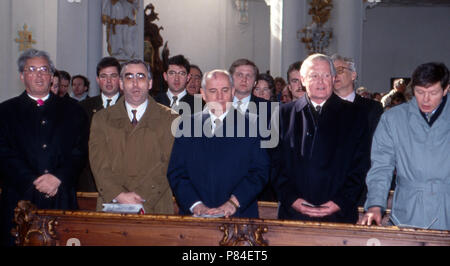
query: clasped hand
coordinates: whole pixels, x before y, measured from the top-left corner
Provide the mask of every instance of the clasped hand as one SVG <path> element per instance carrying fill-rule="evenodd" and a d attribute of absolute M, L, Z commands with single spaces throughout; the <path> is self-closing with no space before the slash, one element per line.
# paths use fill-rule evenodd
<path fill-rule="evenodd" d="M 328 216 L 340 210 L 340 207 L 332 201 L 329 201 L 317 207 L 313 207 L 307 206 L 305 205 L 313 205 L 302 198 L 298 198 L 292 205 L 292 206 L 296 211 L 308 216 L 313 217 L 319 218 L 323 217 Z"/>
<path fill-rule="evenodd" d="M 227 200 L 225 203 L 220 206 L 216 208 L 210 208 L 205 205 L 201 203 L 194 207 L 193 211 L 195 215 L 199 216 L 204 215 L 217 215 L 222 214 L 227 218 L 235 214 L 237 210 L 235 206 Z M 237 200 L 233 195 L 230 199 L 231 200 L 236 203 L 239 204 Z"/>
<path fill-rule="evenodd" d="M 47 199 L 49 197 L 53 197 L 57 194 L 59 186 L 60 186 L 61 182 L 58 178 L 51 174 L 44 174 L 36 179 L 33 183 L 33 184 L 38 191 L 45 194 L 46 194 Z"/>

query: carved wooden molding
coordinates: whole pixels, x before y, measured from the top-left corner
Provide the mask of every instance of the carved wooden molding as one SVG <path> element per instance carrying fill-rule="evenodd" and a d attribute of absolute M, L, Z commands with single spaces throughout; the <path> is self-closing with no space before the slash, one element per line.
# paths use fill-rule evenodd
<path fill-rule="evenodd" d="M 52 246 L 56 244 L 56 237 L 55 228 L 58 224 L 57 219 L 55 218 L 44 217 L 35 215 L 34 211 L 37 210 L 35 206 L 28 201 L 20 201 L 14 211 L 14 222 L 16 223 L 16 227 L 12 231 L 13 236 L 16 238 L 15 243 L 20 246 Z"/>
<path fill-rule="evenodd" d="M 267 226 L 260 225 L 246 224 L 223 224 L 218 228 L 225 233 L 222 239 L 219 243 L 220 246 L 268 246 L 268 242 L 263 238 L 263 234 L 268 232 Z"/>

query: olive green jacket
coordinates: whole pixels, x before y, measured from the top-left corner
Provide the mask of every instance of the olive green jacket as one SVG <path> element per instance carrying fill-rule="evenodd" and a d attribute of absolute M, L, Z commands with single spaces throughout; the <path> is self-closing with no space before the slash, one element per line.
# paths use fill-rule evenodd
<path fill-rule="evenodd" d="M 109 203 L 122 192 L 135 192 L 146 200 L 144 207 L 146 213 L 165 214 L 173 214 L 174 210 L 171 190 L 166 175 L 174 138 L 171 132 L 171 125 L 177 115 L 171 113 L 171 109 L 161 105 L 149 97 L 147 109 L 136 127 L 132 126 L 125 107 L 124 96 L 114 106 L 97 112 L 93 117 L 90 134 L 89 145 L 89 158 L 99 194 L 97 205 L 97 210 L 101 212 L 103 203 Z"/>

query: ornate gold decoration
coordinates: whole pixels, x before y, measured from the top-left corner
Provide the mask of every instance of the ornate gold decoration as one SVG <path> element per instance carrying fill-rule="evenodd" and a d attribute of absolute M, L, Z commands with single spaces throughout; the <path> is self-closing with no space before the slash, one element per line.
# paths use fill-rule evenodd
<path fill-rule="evenodd" d="M 151 67 L 154 78 L 153 81 L 153 89 L 149 92 L 153 95 L 158 94 L 162 87 L 164 89 L 167 85 L 158 78 L 163 76 L 164 70 L 164 64 L 163 62 L 168 60 L 168 51 L 162 53 L 163 57 L 161 60 L 160 53 L 160 49 L 163 45 L 163 39 L 160 33 L 164 28 L 155 24 L 156 21 L 159 20 L 159 14 L 155 12 L 155 8 L 153 4 L 149 4 L 145 7 L 144 12 L 144 58 L 145 62 L 149 63 Z M 167 41 L 165 44 L 165 49 L 167 49 Z"/>
<path fill-rule="evenodd" d="M 220 246 L 268 246 L 268 242 L 263 238 L 263 234 L 268 232 L 267 226 L 248 224 L 224 224 L 218 228 L 225 233 L 222 239 L 219 243 Z"/>
<path fill-rule="evenodd" d="M 18 31 L 19 38 L 16 38 L 14 42 L 19 43 L 19 51 L 23 51 L 32 48 L 32 45 L 37 43 L 36 42 L 32 36 L 32 32 L 27 30 L 28 28 L 27 24 L 24 24 L 23 29 L 23 31 Z"/>
<path fill-rule="evenodd" d="M 56 237 L 55 228 L 58 224 L 56 218 L 51 219 L 47 217 L 38 217 L 32 212 L 36 210 L 36 207 L 28 201 L 19 201 L 18 205 L 14 211 L 14 222 L 16 223 L 16 227 L 12 229 L 12 234 L 16 239 L 15 243 L 20 246 L 52 246 L 56 244 Z"/>
<path fill-rule="evenodd" d="M 303 34 L 303 37 L 299 37 L 306 46 L 310 54 L 317 53 L 323 53 L 325 49 L 329 46 L 330 41 L 332 37 L 332 29 L 324 27 L 324 24 L 329 20 L 331 11 L 333 7 L 332 0 L 311 0 L 309 4 L 310 4 L 310 8 L 308 14 L 312 16 L 312 23 L 306 27 L 298 31 L 297 30 L 297 35 Z"/>

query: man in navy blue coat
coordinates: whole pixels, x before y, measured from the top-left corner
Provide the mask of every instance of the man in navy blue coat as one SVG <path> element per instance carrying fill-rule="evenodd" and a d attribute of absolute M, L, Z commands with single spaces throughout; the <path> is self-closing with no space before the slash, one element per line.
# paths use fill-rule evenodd
<path fill-rule="evenodd" d="M 0 239 L 2 245 L 13 245 L 13 239 L 10 232 L 13 226 L 13 214 L 19 200 L 28 200 L 41 209 L 77 209 L 75 182 L 87 160 L 88 140 L 88 117 L 80 106 L 76 103 L 64 100 L 49 92 L 52 75 L 55 70 L 54 66 L 46 52 L 31 49 L 23 53 L 18 60 L 20 79 L 24 83 L 26 91 L 19 96 L 6 101 L 0 105 L 0 175 L 3 180 L 2 187 L 0 213 Z"/>
<path fill-rule="evenodd" d="M 183 119 L 175 140 L 168 169 L 168 179 L 180 209 L 180 214 L 193 214 L 201 216 L 216 215 L 220 216 L 249 217 L 258 218 L 257 197 L 268 181 L 270 163 L 267 151 L 261 148 L 261 139 L 257 137 L 256 116 L 249 114 L 243 114 L 232 107 L 231 103 L 234 92 L 233 81 L 229 73 L 224 70 L 214 70 L 206 74 L 202 82 L 201 94 L 207 105 L 205 111 Z"/>
<path fill-rule="evenodd" d="M 316 54 L 307 58 L 302 65 L 300 73 L 302 83 L 306 88 L 306 94 L 296 101 L 281 106 L 279 115 L 280 141 L 273 155 L 276 172 L 276 186 L 280 201 L 279 212 L 279 218 L 318 221 L 356 223 L 358 217 L 357 206 L 357 201 L 363 191 L 364 179 L 370 165 L 370 136 L 367 124 L 368 120 L 364 113 L 354 109 L 358 107 L 341 99 L 332 92 L 335 75 L 335 70 L 331 59 L 326 55 Z"/>

